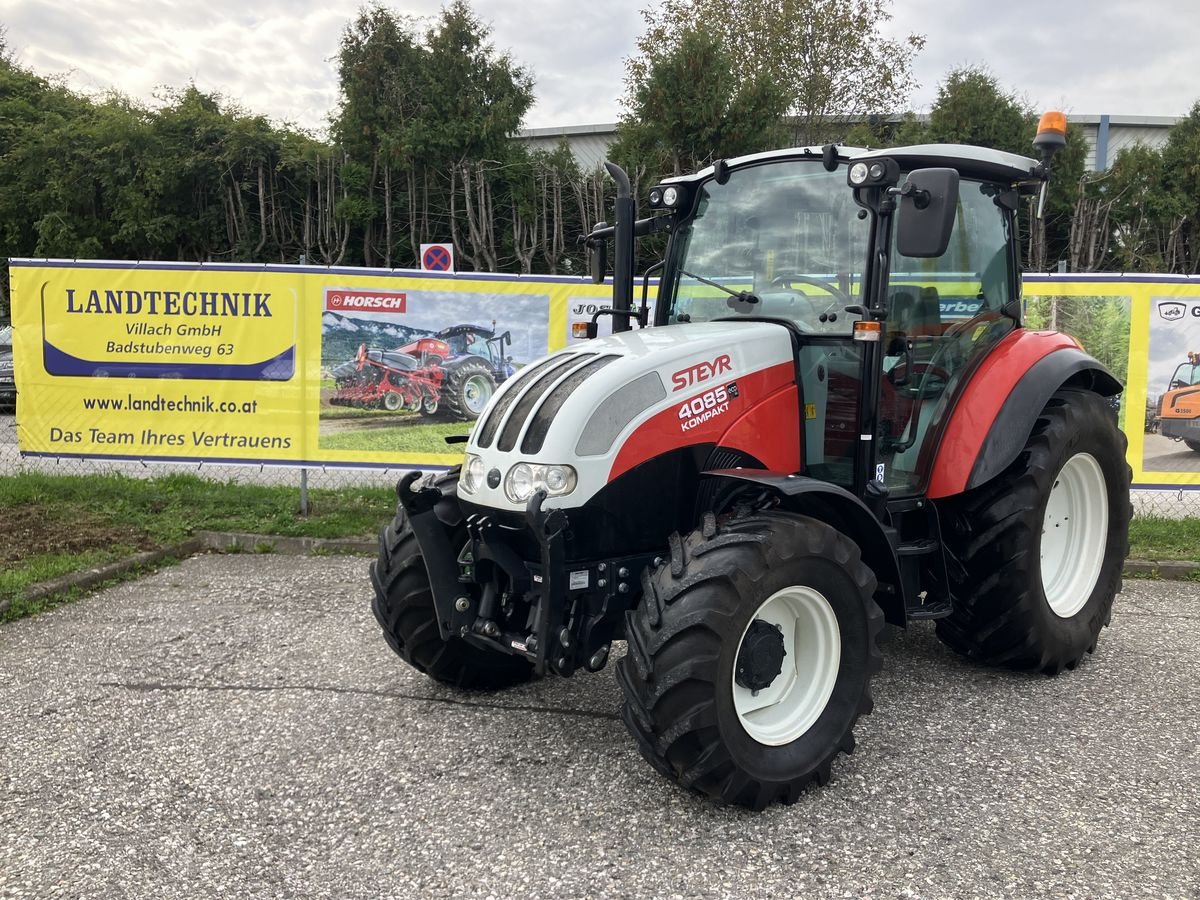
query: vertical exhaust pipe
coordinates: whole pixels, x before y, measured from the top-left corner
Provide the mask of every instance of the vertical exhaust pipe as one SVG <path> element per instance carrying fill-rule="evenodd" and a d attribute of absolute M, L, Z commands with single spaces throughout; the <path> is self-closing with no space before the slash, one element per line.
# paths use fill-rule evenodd
<path fill-rule="evenodd" d="M 631 309 L 633 304 L 634 274 L 634 229 L 636 210 L 628 175 L 622 168 L 611 162 L 604 163 L 606 169 L 617 185 L 617 197 L 615 203 L 614 257 L 613 264 L 613 309 L 627 311 Z M 632 329 L 629 316 L 613 316 L 613 332 L 619 332 Z"/>

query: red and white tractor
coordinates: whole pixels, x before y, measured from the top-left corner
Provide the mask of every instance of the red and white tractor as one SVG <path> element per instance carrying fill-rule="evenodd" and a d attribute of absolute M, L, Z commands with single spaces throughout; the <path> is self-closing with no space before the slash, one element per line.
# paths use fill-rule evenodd
<path fill-rule="evenodd" d="M 795 800 L 806 784 L 828 782 L 836 755 L 853 750 L 855 721 L 872 707 L 868 684 L 882 664 L 876 641 L 883 625 L 931 619 L 945 644 L 982 664 L 1059 674 L 1093 652 L 1120 585 L 1130 511 L 1125 443 L 1108 402 L 1123 386 L 1069 336 L 1023 328 L 1016 214 L 1021 196 L 1045 190 L 1052 153 L 1065 142 L 1065 119 L 1052 114 L 1038 132 L 1041 160 L 967 146 L 924 145 L 869 152 L 840 146 L 771 152 L 720 162 L 696 175 L 670 179 L 649 191 L 650 217 L 637 220 L 626 175 L 610 164 L 619 189 L 615 226 L 597 226 L 590 239 L 598 269 L 608 240 L 615 244 L 614 291 L 613 336 L 580 342 L 524 368 L 500 388 L 470 434 L 462 466 L 444 473 L 410 473 L 398 484 L 399 506 L 372 570 L 374 612 L 392 649 L 419 671 L 462 688 L 496 689 L 540 676 L 604 669 L 614 640 L 628 645 L 616 665 L 625 722 L 645 758 L 665 776 L 711 797 L 755 808 Z M 669 233 L 657 303 L 633 305 L 635 236 Z"/>

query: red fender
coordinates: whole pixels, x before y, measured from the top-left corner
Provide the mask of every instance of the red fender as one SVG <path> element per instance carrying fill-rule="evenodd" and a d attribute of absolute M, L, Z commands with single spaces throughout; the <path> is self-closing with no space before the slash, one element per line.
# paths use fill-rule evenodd
<path fill-rule="evenodd" d="M 973 468 L 992 426 L 1015 386 L 1035 363 L 1054 352 L 1068 349 L 1077 350 L 1081 347 L 1076 340 L 1062 333 L 1019 329 L 1010 333 L 995 346 L 976 370 L 960 396 L 950 417 L 934 458 L 927 496 L 934 499 L 960 494 L 966 489 Z"/>

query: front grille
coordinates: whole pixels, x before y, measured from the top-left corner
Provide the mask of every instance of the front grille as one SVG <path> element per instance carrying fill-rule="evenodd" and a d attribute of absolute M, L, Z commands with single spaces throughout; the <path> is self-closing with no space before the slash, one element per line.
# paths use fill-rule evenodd
<path fill-rule="evenodd" d="M 535 454 L 540 452 L 551 423 L 567 399 L 583 381 L 619 357 L 614 354 L 597 357 L 568 376 L 551 391 L 539 408 L 531 421 L 522 441 L 521 447 L 522 453 Z"/>
<path fill-rule="evenodd" d="M 525 386 L 531 383 L 541 373 L 552 367 L 556 367 L 576 356 L 569 354 L 552 356 L 533 366 L 519 371 L 513 377 L 508 388 L 488 413 L 487 417 L 479 431 L 477 446 L 485 449 L 490 446 L 508 410 L 518 398 Z M 592 354 L 582 354 L 587 357 Z"/>
<path fill-rule="evenodd" d="M 558 378 L 574 369 L 584 365 L 594 358 L 595 354 L 570 354 L 556 360 L 557 365 L 548 368 L 524 390 L 502 430 L 497 446 L 500 451 L 509 452 L 516 446 L 518 438 L 535 405 Z"/>

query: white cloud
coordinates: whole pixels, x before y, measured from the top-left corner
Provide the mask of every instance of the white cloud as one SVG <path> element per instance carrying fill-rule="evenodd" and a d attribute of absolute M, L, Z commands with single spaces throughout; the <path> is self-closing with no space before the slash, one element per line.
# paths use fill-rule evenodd
<path fill-rule="evenodd" d="M 335 57 L 342 28 L 359 9 L 355 0 L 263 0 L 253 4 L 237 0 L 0 0 L 0 18 L 21 61 L 43 74 L 63 74 L 74 87 L 94 93 L 113 88 L 149 103 L 161 87 L 182 87 L 191 79 L 203 90 L 220 92 L 249 110 L 321 130 L 337 101 Z M 1200 94 L 1193 73 L 1200 69 L 1200 4 L 1185 0 L 1132 4 L 1111 0 L 1011 0 L 983 12 L 979 0 L 895 0 L 892 33 L 925 33 L 928 42 L 915 67 L 922 86 L 913 99 L 914 107 L 927 109 L 946 70 L 960 64 L 986 64 L 1004 85 L 1028 97 L 1036 107 L 1062 105 L 1077 112 L 1176 116 L 1187 111 Z M 493 26 L 493 42 L 534 71 L 538 99 L 525 124 L 532 127 L 615 121 L 623 89 L 624 59 L 633 52 L 642 23 L 638 10 L 653 0 L 614 0 L 601 4 L 548 0 L 474 0 L 476 12 Z M 392 6 L 417 18 L 437 15 L 440 0 L 409 0 Z"/>

